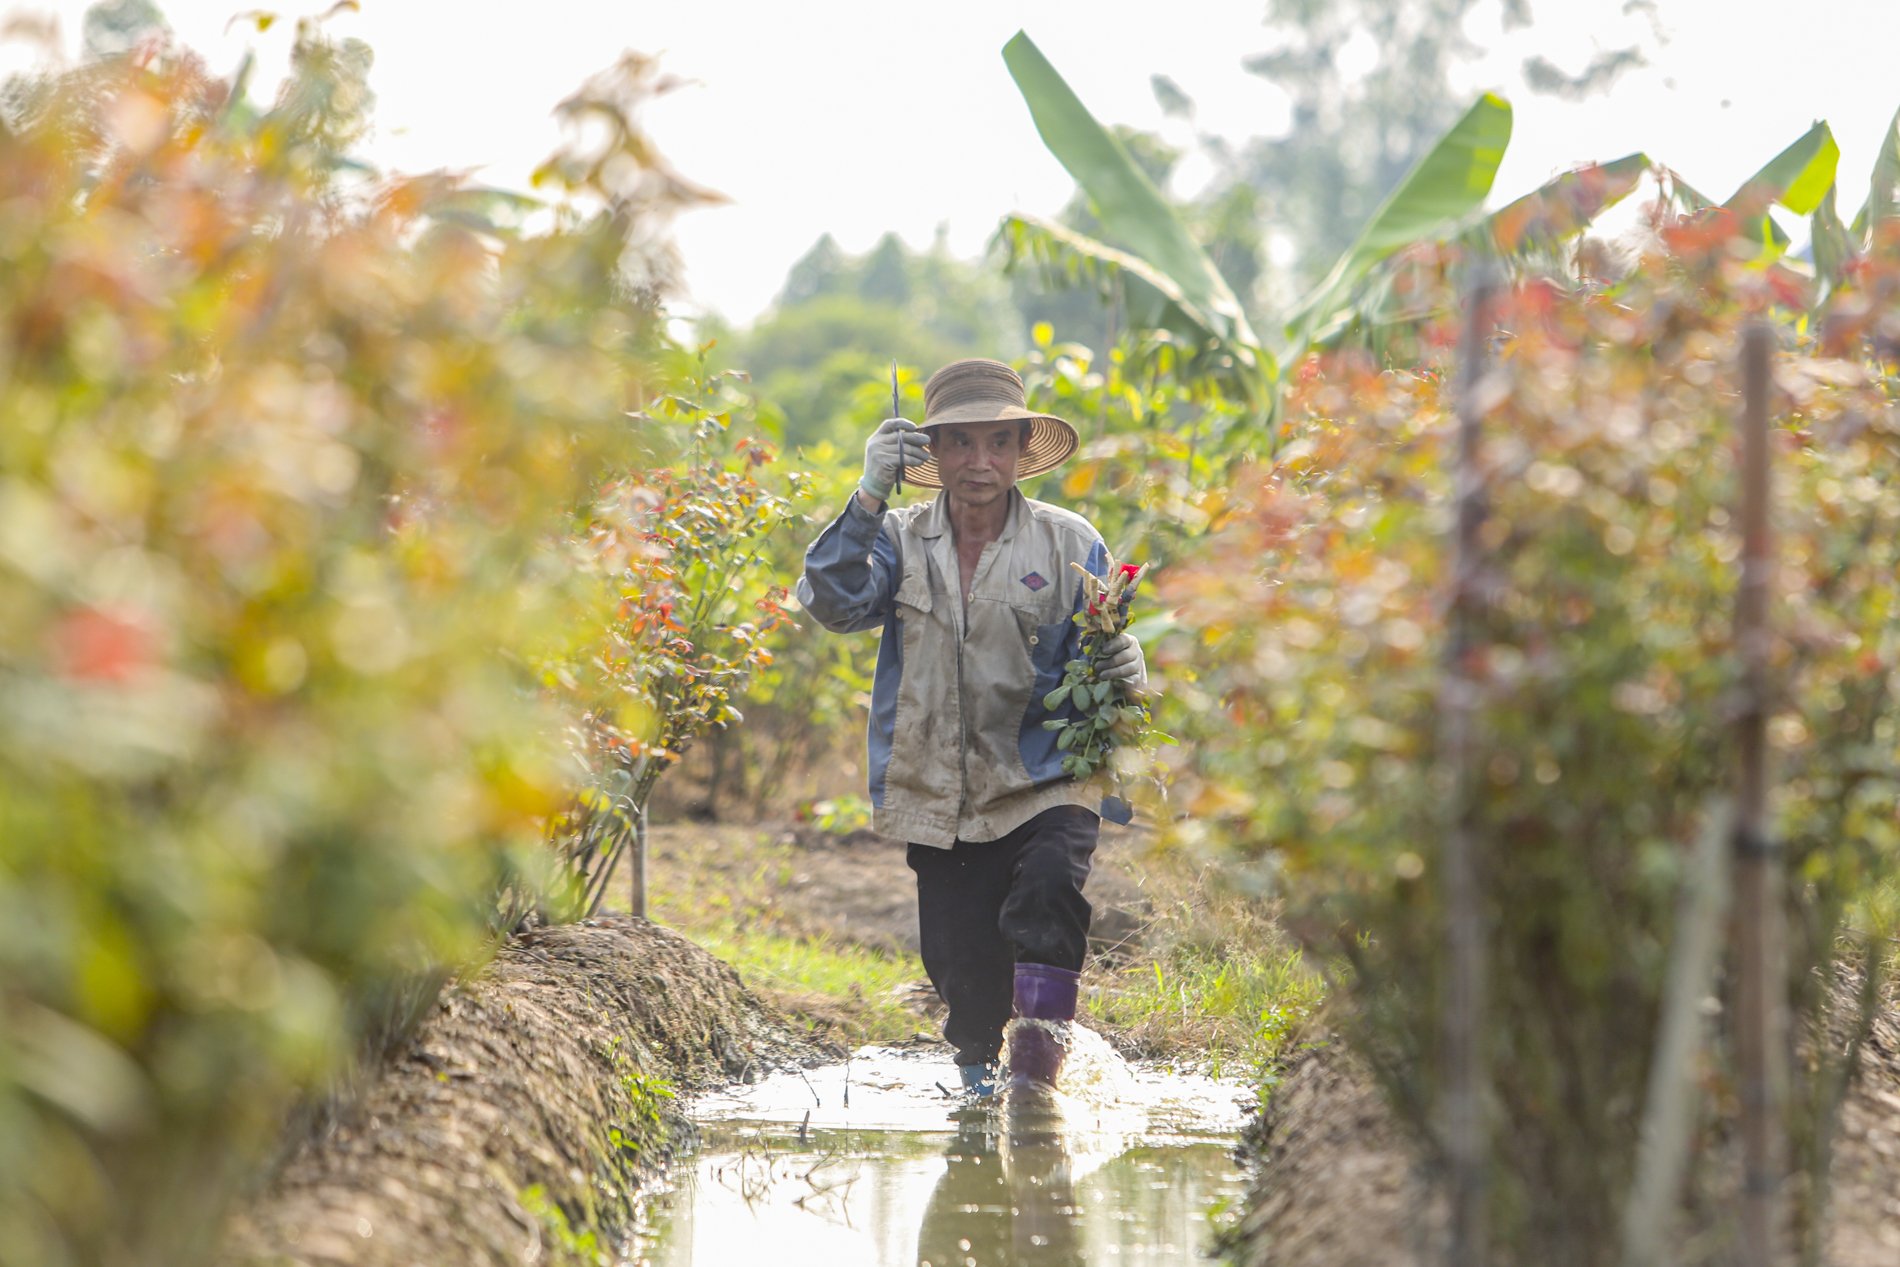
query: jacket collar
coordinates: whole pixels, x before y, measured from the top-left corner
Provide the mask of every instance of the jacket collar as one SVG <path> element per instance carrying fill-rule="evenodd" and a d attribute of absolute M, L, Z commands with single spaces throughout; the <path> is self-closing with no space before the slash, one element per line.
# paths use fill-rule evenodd
<path fill-rule="evenodd" d="M 926 510 L 915 521 L 913 531 L 920 537 L 934 539 L 946 534 L 950 528 L 948 510 L 947 491 L 941 491 Z M 1010 541 L 1016 533 L 1026 513 L 1026 499 L 1017 486 L 1012 485 L 1008 493 L 1009 506 L 1005 522 L 997 538 L 998 543 Z"/>

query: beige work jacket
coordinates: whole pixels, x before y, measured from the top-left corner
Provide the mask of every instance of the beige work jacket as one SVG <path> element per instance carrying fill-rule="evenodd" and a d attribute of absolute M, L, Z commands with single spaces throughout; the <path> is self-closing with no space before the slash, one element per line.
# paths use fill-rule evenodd
<path fill-rule="evenodd" d="M 882 628 L 868 731 L 869 789 L 878 833 L 932 846 L 996 839 L 1052 805 L 1081 805 L 1126 823 L 1127 806 L 1064 772 L 1048 718 L 1074 715 L 1069 705 L 1052 712 L 1042 705 L 1079 652 L 1080 630 L 1072 618 L 1082 605 L 1082 583 L 1071 562 L 1103 576 L 1109 559 L 1101 537 L 1081 515 L 1027 498 L 1014 488 L 1004 529 L 978 560 L 967 605 L 958 593 L 959 571 L 945 498 L 871 514 L 855 498 L 807 550 L 797 598 L 816 620 L 835 633 Z"/>

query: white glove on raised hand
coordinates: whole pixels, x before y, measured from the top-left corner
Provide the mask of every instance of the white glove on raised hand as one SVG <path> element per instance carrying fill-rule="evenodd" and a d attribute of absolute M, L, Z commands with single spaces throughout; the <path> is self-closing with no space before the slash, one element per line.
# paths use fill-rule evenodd
<path fill-rule="evenodd" d="M 1106 646 L 1106 658 L 1097 669 L 1097 680 L 1127 680 L 1132 687 L 1138 690 L 1147 687 L 1147 676 L 1144 654 L 1138 641 L 1130 634 L 1123 632 Z"/>
<path fill-rule="evenodd" d="M 912 422 L 902 418 L 892 418 L 884 421 L 866 443 L 864 470 L 859 486 L 868 496 L 879 502 L 887 500 L 900 473 L 900 465 L 920 465 L 929 459 L 928 437 Z"/>

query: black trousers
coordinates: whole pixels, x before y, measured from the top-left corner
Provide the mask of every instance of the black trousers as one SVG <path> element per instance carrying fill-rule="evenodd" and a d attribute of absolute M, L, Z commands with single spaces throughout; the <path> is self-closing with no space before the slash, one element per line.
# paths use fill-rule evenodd
<path fill-rule="evenodd" d="M 1082 893 L 1099 835 L 1099 817 L 1080 806 L 1061 806 L 1043 811 L 997 841 L 958 841 L 949 849 L 911 843 L 907 861 L 917 878 L 921 952 L 932 985 L 949 1009 L 943 1032 L 961 1064 L 989 1063 L 997 1058 L 1012 1009 L 1014 966 L 1017 962 L 1041 963 L 1080 972 L 1086 955 L 1091 906 Z"/>

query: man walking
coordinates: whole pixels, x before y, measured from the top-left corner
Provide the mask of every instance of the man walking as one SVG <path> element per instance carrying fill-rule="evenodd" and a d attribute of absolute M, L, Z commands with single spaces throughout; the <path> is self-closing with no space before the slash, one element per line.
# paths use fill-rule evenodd
<path fill-rule="evenodd" d="M 1022 379 L 1000 362 L 971 358 L 944 366 L 927 382 L 924 423 L 888 418 L 867 441 L 863 478 L 843 513 L 809 547 L 797 593 L 804 608 L 833 633 L 882 628 L 868 736 L 870 793 L 877 831 L 909 842 L 908 861 L 917 878 L 922 956 L 933 985 L 949 1009 L 944 1029 L 970 1092 L 992 1092 L 1006 1023 L 1020 1018 L 1009 1040 L 1011 1082 L 1053 1084 L 1065 1053 L 1059 1023 L 1073 1021 L 1091 911 L 1082 892 L 1098 837 L 1099 809 L 1126 823 L 1127 809 L 1063 772 L 1055 734 L 1041 723 L 1072 711 L 1042 706 L 1079 649 L 1082 588 L 1071 563 L 1103 576 L 1108 556 L 1099 533 L 1080 515 L 1023 497 L 1015 481 L 1054 469 L 1075 451 L 1079 437 L 1068 421 L 1027 410 Z M 1138 642 L 1124 633 L 1098 675 L 1144 687 L 1146 666 Z M 900 476 L 920 488 L 941 489 L 935 500 L 893 509 L 886 502 Z"/>

